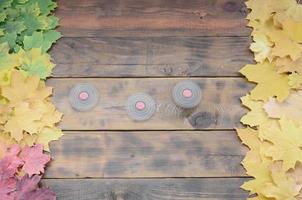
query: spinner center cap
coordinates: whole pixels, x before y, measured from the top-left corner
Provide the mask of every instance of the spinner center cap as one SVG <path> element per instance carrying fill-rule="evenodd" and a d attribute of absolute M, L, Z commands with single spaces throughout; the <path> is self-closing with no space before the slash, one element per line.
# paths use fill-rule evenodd
<path fill-rule="evenodd" d="M 143 102 L 141 101 L 137 101 L 139 102 L 136 102 L 135 106 L 137 110 L 144 110 L 146 106 L 147 105 Z"/>
<path fill-rule="evenodd" d="M 191 98 L 192 96 L 193 95 L 191 90 L 189 89 L 184 89 L 182 95 L 187 98 Z"/>
<path fill-rule="evenodd" d="M 80 100 L 84 101 L 88 99 L 89 98 L 89 94 L 85 91 L 81 91 L 83 92 L 80 92 L 79 97 Z"/>

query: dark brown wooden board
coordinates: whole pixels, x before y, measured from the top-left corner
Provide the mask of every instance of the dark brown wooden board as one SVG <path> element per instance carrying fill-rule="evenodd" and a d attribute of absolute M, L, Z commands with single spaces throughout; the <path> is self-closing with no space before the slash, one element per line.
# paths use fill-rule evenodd
<path fill-rule="evenodd" d="M 249 37 L 251 29 L 247 28 L 245 0 L 64 0 L 57 0 L 59 7 L 56 12 L 61 24 L 59 30 L 64 36 L 50 51 L 56 66 L 53 76 L 46 84 L 54 87 L 54 103 L 65 116 L 60 126 L 65 134 L 60 141 L 52 142 L 50 146 L 53 160 L 47 170 L 43 183 L 51 187 L 57 193 L 58 199 L 71 200 L 231 200 L 247 199 L 248 194 L 240 189 L 240 185 L 248 179 L 243 168 L 240 164 L 247 150 L 240 142 L 233 129 L 241 126 L 239 119 L 247 110 L 241 106 L 239 98 L 249 91 L 253 86 L 243 80 L 238 72 L 243 65 L 254 62 L 252 54 L 248 49 L 251 40 Z M 125 102 L 130 95 L 139 92 L 146 92 L 156 99 L 158 107 L 156 114 L 149 121 L 137 123 L 129 119 L 125 109 Z M 84 82 L 95 84 L 100 93 L 100 101 L 94 109 L 88 112 L 75 112 L 68 103 L 68 93 L 74 84 Z M 183 80 L 197 81 L 203 92 L 202 102 L 196 109 L 184 110 L 175 106 L 171 97 L 171 91 L 174 85 Z"/>
<path fill-rule="evenodd" d="M 56 14 L 60 19 L 61 26 L 59 29 L 66 37 L 84 37 L 117 36 L 121 37 L 130 36 L 218 36 L 249 36 L 250 30 L 245 27 L 246 23 L 245 17 L 248 12 L 244 4 L 245 0 L 188 0 L 184 1 L 166 0 L 94 0 L 75 0 L 71 1 L 67 0 L 58 0 L 59 7 Z"/>
<path fill-rule="evenodd" d="M 130 178 L 161 177 L 165 178 L 170 177 L 220 177 L 245 176 L 245 172 L 240 164 L 245 154 L 247 149 L 241 145 L 236 133 L 232 131 L 146 131 L 131 132 L 129 131 L 118 132 L 84 132 L 65 132 L 65 135 L 58 141 L 51 143 L 51 151 L 54 159 L 46 172 L 46 178 L 83 178 L 87 177 L 94 178 Z"/>
<path fill-rule="evenodd" d="M 53 100 L 59 111 L 64 112 L 64 117 L 61 126 L 64 130 L 171 130 L 220 129 L 233 129 L 242 125 L 239 121 L 241 117 L 246 111 L 240 104 L 240 97 L 244 95 L 252 85 L 248 85 L 245 81 L 240 78 L 191 78 L 190 80 L 195 82 L 202 88 L 202 96 L 201 103 L 195 109 L 181 109 L 174 104 L 171 95 L 172 88 L 178 83 L 189 79 L 179 78 L 98 78 L 85 79 L 79 78 L 64 78 L 62 79 L 50 79 L 47 85 L 55 87 Z M 97 88 L 100 94 L 100 98 L 96 107 L 90 111 L 86 112 L 78 112 L 71 107 L 68 97 L 70 89 L 77 83 L 91 83 Z M 125 105 L 129 96 L 133 94 L 142 92 L 151 95 L 154 99 L 157 105 L 157 110 L 153 117 L 147 121 L 139 122 L 133 120 L 128 116 Z"/>
<path fill-rule="evenodd" d="M 54 61 L 57 65 L 54 71 L 53 77 L 164 77 L 187 76 L 193 77 L 202 76 L 241 76 L 238 72 L 245 64 L 253 62 L 252 54 L 249 50 L 250 39 L 247 37 L 146 37 L 142 38 L 136 37 L 128 37 L 124 38 L 116 37 L 99 37 L 95 38 L 63 38 L 54 46 L 51 52 Z"/>
<path fill-rule="evenodd" d="M 80 179 L 76 180 L 64 179 L 60 180 L 54 179 L 43 180 L 44 184 L 51 187 L 56 192 L 58 199 L 67 200 L 242 200 L 247 198 L 248 194 L 238 187 L 247 179 L 239 178 L 221 178 L 209 179 L 205 178 L 191 179 L 175 179 L 172 178 L 168 179 L 100 179 Z"/>

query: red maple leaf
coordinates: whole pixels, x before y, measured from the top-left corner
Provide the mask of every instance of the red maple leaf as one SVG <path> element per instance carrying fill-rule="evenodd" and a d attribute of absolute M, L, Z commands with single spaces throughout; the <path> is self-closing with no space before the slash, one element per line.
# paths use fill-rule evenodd
<path fill-rule="evenodd" d="M 18 156 L 20 149 L 18 145 L 13 145 L 2 160 L 0 160 L 0 179 L 2 180 L 7 179 L 13 177 L 17 173 L 19 166 L 20 168 L 23 164 L 23 162 Z"/>
<path fill-rule="evenodd" d="M 17 180 L 16 178 L 8 178 L 10 179 L 5 179 L 1 180 L 0 178 L 0 200 L 14 200 L 14 193 L 16 188 Z"/>
<path fill-rule="evenodd" d="M 38 144 L 32 147 L 27 147 L 29 146 L 24 147 L 24 148 L 20 154 L 20 157 L 24 162 L 23 168 L 22 168 L 29 176 L 30 177 L 35 174 L 40 174 L 41 172 L 44 173 L 44 168 L 47 162 L 48 163 L 50 160 L 50 156 L 45 154 L 43 154 L 43 146 Z"/>

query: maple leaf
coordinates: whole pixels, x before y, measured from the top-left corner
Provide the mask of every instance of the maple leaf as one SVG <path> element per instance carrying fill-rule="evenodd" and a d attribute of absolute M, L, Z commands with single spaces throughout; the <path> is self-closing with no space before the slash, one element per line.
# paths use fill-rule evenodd
<path fill-rule="evenodd" d="M 35 175 L 31 177 L 29 177 L 26 175 L 17 183 L 16 192 L 16 199 L 21 199 L 40 200 L 55 200 L 56 198 L 54 193 L 48 189 L 46 188 L 39 188 L 38 185 L 41 179 L 41 176 Z"/>
<path fill-rule="evenodd" d="M 0 180 L 8 179 L 14 177 L 18 170 L 18 168 L 22 166 L 23 164 L 23 162 L 18 156 L 20 149 L 18 145 L 13 145 L 6 154 L 4 158 L 0 160 Z"/>
<path fill-rule="evenodd" d="M 26 193 L 32 192 L 38 188 L 38 183 L 40 182 L 41 178 L 41 176 L 37 175 L 30 177 L 28 175 L 24 175 L 21 180 L 17 183 L 17 190 L 19 199 L 22 199 L 22 196 L 26 195 Z"/>
<path fill-rule="evenodd" d="M 302 46 L 296 42 L 292 41 L 290 38 L 284 31 L 280 30 L 274 30 L 267 33 L 270 40 L 274 43 L 274 47 L 272 50 L 271 56 L 274 57 L 280 57 L 282 58 L 288 56 L 293 60 L 296 60 L 301 57 L 302 53 Z M 272 57 L 271 60 L 273 60 Z"/>
<path fill-rule="evenodd" d="M 15 141 L 11 138 L 9 134 L 1 133 L 0 131 L 0 159 L 2 159 L 5 155 L 7 152 L 7 151 L 9 148 L 10 147 L 14 144 L 15 144 Z"/>
<path fill-rule="evenodd" d="M 267 185 L 261 189 L 261 193 L 265 195 L 264 196 L 278 200 L 296 200 L 296 198 L 295 198 L 299 193 L 299 191 L 296 186 L 297 186 L 294 180 L 290 178 L 288 178 L 284 172 L 272 172 L 272 178 L 273 182 L 271 183 L 267 183 Z"/>
<path fill-rule="evenodd" d="M 250 0 L 246 2 L 247 7 L 252 11 L 248 14 L 247 19 L 251 21 L 259 21 L 260 23 L 264 23 L 271 18 L 273 13 L 285 11 L 296 3 L 294 0 L 279 0 L 276 4 L 274 0 L 268 0 L 264 1 L 260 0 Z"/>
<path fill-rule="evenodd" d="M 14 194 L 17 183 L 17 179 L 15 178 L 10 178 L 8 179 L 0 179 L 0 199 L 3 200 L 15 200 Z"/>
<path fill-rule="evenodd" d="M 53 127 L 52 128 L 48 127 L 45 127 L 40 133 L 37 137 L 36 142 L 36 143 L 44 145 L 43 146 L 45 151 L 50 151 L 49 146 L 50 145 L 48 145 L 50 141 L 58 140 L 59 138 L 63 136 L 63 134 L 61 130 L 57 128 Z"/>
<path fill-rule="evenodd" d="M 242 69 L 240 71 L 249 81 L 257 83 L 257 85 L 251 92 L 251 98 L 255 100 L 262 100 L 266 101 L 269 97 L 273 97 L 276 96 L 278 101 L 283 101 L 289 94 L 290 86 L 288 85 L 289 79 L 287 75 L 283 74 L 278 74 L 275 69 L 274 65 L 268 62 L 264 62 L 264 63 L 252 65 L 251 64 L 247 65 Z M 273 84 L 270 83 L 275 83 Z"/>
<path fill-rule="evenodd" d="M 294 168 L 297 162 L 302 162 L 302 127 L 297 125 L 293 122 L 284 118 L 279 119 L 280 128 L 275 127 L 270 127 L 270 129 L 264 130 L 262 132 L 263 138 L 273 144 L 265 149 L 265 154 L 273 159 L 273 161 L 282 161 L 283 163 L 282 167 L 284 171 Z"/>
<path fill-rule="evenodd" d="M 27 77 L 20 73 L 20 72 L 15 71 L 12 73 L 11 80 L 11 84 L 8 86 L 2 87 L 2 96 L 8 99 L 9 101 L 10 106 L 14 106 L 18 105 L 22 102 L 29 102 L 42 101 L 46 98 L 50 96 L 52 92 L 52 88 L 48 87 L 45 87 L 45 85 L 40 83 L 40 80 L 38 76 L 35 76 Z"/>
<path fill-rule="evenodd" d="M 4 43 L 0 44 L 0 71 L 9 69 L 9 70 L 14 68 L 18 66 L 19 66 L 18 58 L 19 58 L 17 54 L 9 54 L 9 47 L 7 43 Z"/>
<path fill-rule="evenodd" d="M 27 51 L 25 51 L 21 49 L 18 54 L 19 54 L 20 60 L 20 69 L 24 71 L 26 74 L 31 75 L 37 75 L 42 79 L 46 79 L 49 75 L 50 77 L 51 72 L 55 65 L 51 62 L 51 58 L 49 54 L 43 53 L 41 48 L 32 48 L 31 50 Z"/>
<path fill-rule="evenodd" d="M 272 118 L 276 118 L 281 119 L 279 118 L 285 117 L 288 119 L 292 120 L 302 125 L 302 91 L 298 91 L 296 92 L 292 92 L 287 99 L 283 102 L 277 102 L 275 98 L 270 98 L 268 102 L 264 104 L 264 109 L 268 115 L 268 116 Z"/>
<path fill-rule="evenodd" d="M 57 40 L 61 37 L 61 34 L 59 32 L 52 30 L 41 33 L 43 32 L 35 32 L 30 36 L 25 36 L 24 39 L 24 50 L 28 51 L 29 50 L 33 48 L 41 48 L 43 52 L 47 52 L 54 42 Z"/>
<path fill-rule="evenodd" d="M 20 154 L 20 157 L 24 162 L 23 168 L 22 168 L 29 176 L 30 177 L 35 174 L 37 174 L 44 173 L 44 169 L 46 164 L 50 161 L 50 156 L 43 154 L 43 146 L 39 144 L 29 148 L 31 147 L 26 146 L 22 151 Z"/>
<path fill-rule="evenodd" d="M 39 31 L 43 33 L 55 28 L 58 24 L 58 19 L 50 14 L 57 6 L 57 4 L 50 0 L 31 0 L 27 1 L 23 0 L 17 0 L 19 1 L 14 3 L 7 7 L 0 8 L 0 30 L 2 30 L 3 34 L 0 34 L 0 43 L 4 43 L 6 42 L 10 45 L 10 49 L 16 52 L 23 48 L 23 40 L 25 36 L 31 36 L 34 32 Z"/>
<path fill-rule="evenodd" d="M 23 137 L 23 132 L 25 131 L 31 134 L 37 133 L 39 129 L 39 124 L 35 123 L 37 121 L 41 119 L 43 114 L 36 110 L 30 108 L 28 103 L 20 103 L 19 106 L 15 107 L 14 110 L 13 114 L 4 126 L 4 131 L 11 134 L 11 137 L 15 139 L 19 142 Z"/>
<path fill-rule="evenodd" d="M 297 73 L 293 72 L 295 73 L 290 74 L 289 77 L 289 84 L 291 87 L 291 88 L 295 89 L 299 89 L 301 87 L 302 83 L 302 76 Z"/>
<path fill-rule="evenodd" d="M 262 62 L 270 56 L 271 51 L 273 44 L 267 37 L 266 35 L 260 32 L 257 32 L 253 34 L 253 39 L 255 42 L 251 44 L 250 49 L 254 52 L 255 56 L 255 60 L 258 62 Z"/>
<path fill-rule="evenodd" d="M 241 118 L 241 122 L 244 124 L 252 126 L 257 126 L 263 123 L 267 120 L 268 120 L 267 114 L 265 112 L 263 108 L 264 102 L 260 101 L 255 101 L 251 99 L 250 95 L 245 95 L 247 96 L 241 97 L 242 104 L 251 110 L 250 112 L 249 112 Z"/>
<path fill-rule="evenodd" d="M 10 84 L 11 78 L 11 74 L 12 70 L 0 70 L 0 87 L 2 86 L 6 86 Z M 1 95 L 0 97 L 1 99 Z"/>
<path fill-rule="evenodd" d="M 270 174 L 270 167 L 272 163 L 271 161 L 267 159 L 262 155 L 261 154 L 261 145 L 264 143 L 258 139 L 258 131 L 254 130 L 250 128 L 245 128 L 247 129 L 237 129 L 237 131 L 238 135 L 243 143 L 244 144 L 250 149 L 242 163 L 247 172 L 247 174 L 254 177 L 255 179 L 249 181 L 243 184 L 242 187 L 244 189 L 250 191 L 250 194 L 256 194 L 263 186 L 272 181 Z"/>
<path fill-rule="evenodd" d="M 301 57 L 294 61 L 290 58 L 289 57 L 285 57 L 283 58 L 276 58 L 276 60 L 274 62 L 277 68 L 278 73 L 291 72 L 299 72 L 297 73 L 302 74 L 302 57 Z"/>

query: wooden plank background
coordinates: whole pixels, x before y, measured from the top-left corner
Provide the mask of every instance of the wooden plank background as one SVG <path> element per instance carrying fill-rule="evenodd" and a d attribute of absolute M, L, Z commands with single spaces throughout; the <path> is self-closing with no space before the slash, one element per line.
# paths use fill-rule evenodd
<path fill-rule="evenodd" d="M 51 50 L 52 57 L 57 65 L 52 78 L 47 81 L 47 85 L 54 87 L 53 101 L 60 111 L 65 114 L 64 120 L 60 125 L 65 134 L 62 139 L 51 143 L 53 161 L 48 168 L 43 183 L 51 187 L 58 195 L 58 199 L 101 200 L 184 200 L 216 199 L 220 200 L 243 199 L 247 197 L 247 193 L 240 189 L 240 185 L 248 178 L 240 164 L 246 152 L 246 148 L 241 146 L 233 127 L 240 127 L 239 118 L 247 111 L 240 106 L 239 98 L 253 86 L 246 83 L 237 71 L 244 65 L 253 62 L 253 58 L 248 48 L 250 41 L 250 30 L 245 27 L 247 10 L 243 0 L 75 0 L 58 0 L 59 7 L 55 14 L 60 18 L 60 30 L 64 36 Z M 146 92 L 153 96 L 157 105 L 157 111 L 153 118 L 144 122 L 134 122 L 128 118 L 125 108 L 125 102 L 128 96 L 138 92 Z M 96 86 L 100 93 L 100 100 L 95 108 L 88 112 L 78 112 L 72 109 L 68 101 L 68 92 L 75 83 L 90 83 Z M 184 110 L 175 106 L 171 98 L 171 90 L 175 84 L 184 80 L 192 80 L 202 88 L 202 102 L 196 109 Z"/>

